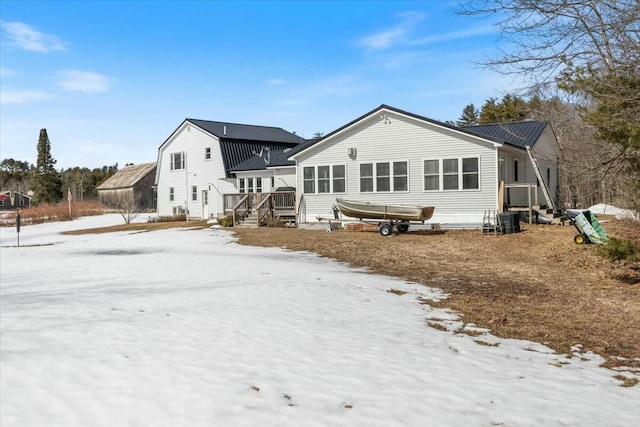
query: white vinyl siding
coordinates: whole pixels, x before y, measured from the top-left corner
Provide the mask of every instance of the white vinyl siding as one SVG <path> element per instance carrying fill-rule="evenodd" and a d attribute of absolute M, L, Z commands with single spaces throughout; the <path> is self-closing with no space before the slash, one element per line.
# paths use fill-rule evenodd
<path fill-rule="evenodd" d="M 497 145 L 489 141 L 481 140 L 445 127 L 390 113 L 388 124 L 377 114 L 371 115 L 314 147 L 296 158 L 298 164 L 297 185 L 302 191 L 304 168 L 319 165 L 345 164 L 346 183 L 345 198 L 371 202 L 415 205 L 436 207 L 434 217 L 430 222 L 449 223 L 481 223 L 484 210 L 497 209 Z M 313 222 L 330 214 L 336 198 L 335 194 L 315 193 L 306 195 L 300 201 L 301 222 Z M 463 188 L 462 158 L 476 158 L 478 162 L 478 189 L 465 191 L 464 198 L 460 196 Z M 455 159 L 458 164 L 458 190 L 443 191 L 442 159 Z M 376 191 L 376 163 L 389 163 L 390 191 Z M 435 168 L 431 171 L 424 167 L 425 160 Z M 435 188 L 426 191 L 425 181 Z M 402 190 L 406 180 L 406 191 Z M 406 163 L 406 176 L 403 170 Z"/>

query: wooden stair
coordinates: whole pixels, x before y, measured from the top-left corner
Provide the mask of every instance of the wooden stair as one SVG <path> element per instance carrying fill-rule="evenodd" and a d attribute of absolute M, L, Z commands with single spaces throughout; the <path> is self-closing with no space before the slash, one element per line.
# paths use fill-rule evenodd
<path fill-rule="evenodd" d="M 254 211 L 251 212 L 244 217 L 238 221 L 238 223 L 234 226 L 241 228 L 258 228 L 257 215 L 258 214 Z"/>
<path fill-rule="evenodd" d="M 567 218 L 559 212 L 553 209 L 549 208 L 545 206 L 533 206 L 532 208 L 535 214 L 544 218 L 549 221 L 553 224 L 559 224 L 563 225 Z"/>

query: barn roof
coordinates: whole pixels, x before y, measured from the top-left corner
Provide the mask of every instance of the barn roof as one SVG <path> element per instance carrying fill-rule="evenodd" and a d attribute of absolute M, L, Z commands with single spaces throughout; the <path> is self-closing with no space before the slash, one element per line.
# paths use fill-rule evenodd
<path fill-rule="evenodd" d="M 151 173 L 155 173 L 156 163 L 152 162 L 153 163 L 146 163 L 135 165 L 126 166 L 118 171 L 104 182 L 97 187 L 97 190 L 118 189 L 132 187 L 139 181 Z"/>

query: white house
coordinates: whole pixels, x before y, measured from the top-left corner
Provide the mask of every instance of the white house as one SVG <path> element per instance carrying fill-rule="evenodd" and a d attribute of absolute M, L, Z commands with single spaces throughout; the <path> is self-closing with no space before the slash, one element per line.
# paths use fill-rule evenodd
<path fill-rule="evenodd" d="M 190 119 L 185 119 L 181 125 L 175 130 L 159 148 L 155 181 L 157 192 L 157 216 L 168 216 L 179 213 L 187 212 L 190 218 L 207 218 L 221 216 L 224 210 L 224 193 L 261 192 L 278 184 L 274 182 L 264 182 L 260 179 L 239 179 L 230 172 L 234 167 L 259 153 L 265 155 L 272 151 L 280 151 L 296 146 L 305 140 L 280 128 Z"/>
<path fill-rule="evenodd" d="M 542 122 L 525 122 L 460 128 L 387 106 L 382 105 L 327 135 L 318 141 L 304 144 L 288 158 L 296 163 L 296 181 L 299 221 L 312 223 L 319 217 L 331 216 L 336 197 L 373 202 L 434 206 L 435 213 L 430 222 L 445 224 L 480 224 L 486 210 L 501 210 L 503 204 L 521 205 L 528 202 L 527 191 L 533 191 L 532 200 L 544 206 L 549 203 L 539 202 L 542 196 L 532 159 L 537 160 L 543 182 L 547 184 L 549 197 L 552 203 L 556 198 L 559 153 L 555 137 L 549 125 Z M 510 191 L 507 201 L 499 190 L 501 180 Z"/>

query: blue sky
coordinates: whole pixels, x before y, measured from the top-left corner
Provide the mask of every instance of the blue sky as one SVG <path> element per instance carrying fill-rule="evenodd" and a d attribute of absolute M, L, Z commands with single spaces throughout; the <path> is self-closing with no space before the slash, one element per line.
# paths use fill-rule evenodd
<path fill-rule="evenodd" d="M 326 134 L 384 103 L 437 120 L 456 120 L 469 102 L 479 107 L 491 96 L 500 97 L 516 84 L 511 79 L 477 67 L 474 62 L 497 53 L 498 34 L 489 21 L 453 15 L 451 9 L 455 2 L 443 1 L 216 2 L 212 1 L 26 1 L 2 0 L 0 7 L 1 32 L 0 45 L 0 157 L 35 162 L 39 130 L 46 127 L 58 168 L 86 167 L 155 161 L 158 148 L 186 118 L 191 118 L 280 127 L 308 138 L 319 132 Z"/>

